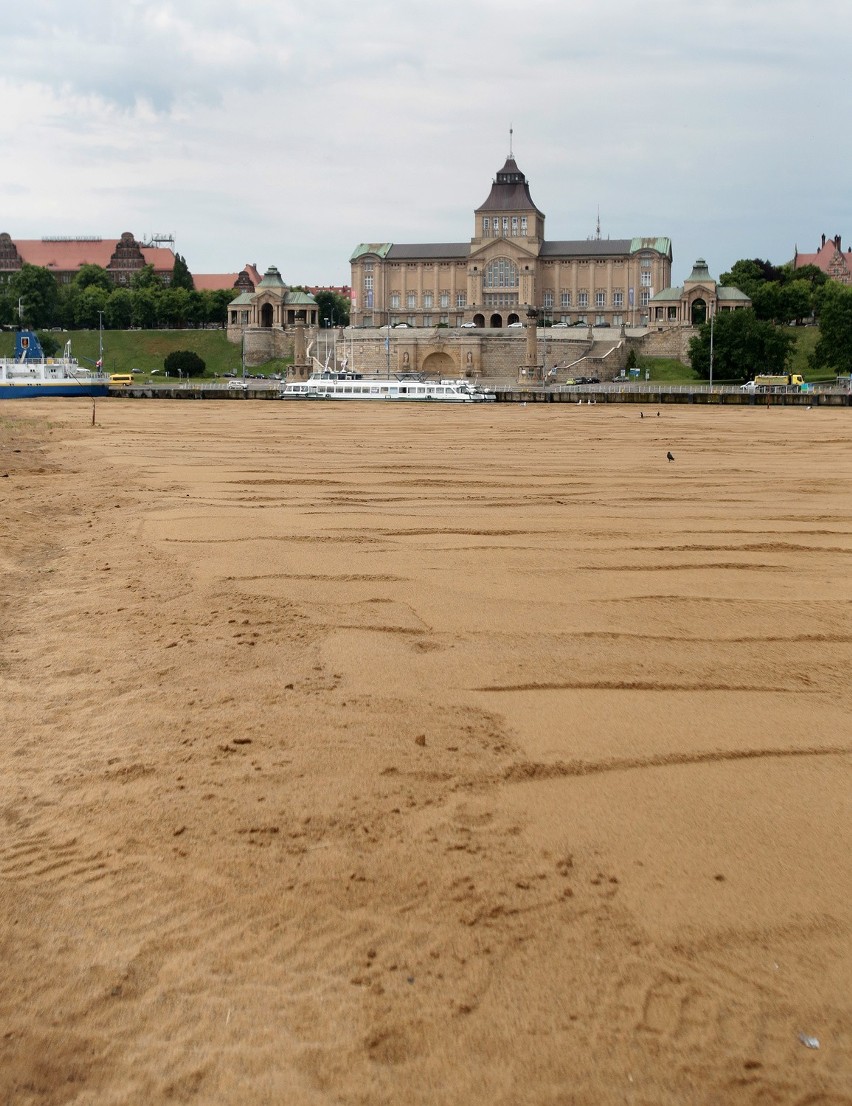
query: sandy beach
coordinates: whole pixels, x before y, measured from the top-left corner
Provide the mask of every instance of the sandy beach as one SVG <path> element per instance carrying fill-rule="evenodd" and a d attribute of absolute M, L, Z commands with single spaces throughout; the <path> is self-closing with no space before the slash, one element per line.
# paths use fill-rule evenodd
<path fill-rule="evenodd" d="M 852 882 L 850 878 L 850 675 L 852 668 L 852 425 L 845 409 L 651 407 L 482 405 L 477 407 L 112 400 L 78 400 L 8 401 L 0 405 L 0 955 L 0 1103 L 24 1106 L 166 1103 L 448 1106 L 685 1106 L 839 1106 L 852 1102 Z"/>

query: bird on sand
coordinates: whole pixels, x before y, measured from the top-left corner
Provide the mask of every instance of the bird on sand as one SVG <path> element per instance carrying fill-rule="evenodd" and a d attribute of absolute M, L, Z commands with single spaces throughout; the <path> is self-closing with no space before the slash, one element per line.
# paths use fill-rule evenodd
<path fill-rule="evenodd" d="M 672 453 L 670 451 L 666 454 L 668 462 L 673 462 L 675 459 Z"/>

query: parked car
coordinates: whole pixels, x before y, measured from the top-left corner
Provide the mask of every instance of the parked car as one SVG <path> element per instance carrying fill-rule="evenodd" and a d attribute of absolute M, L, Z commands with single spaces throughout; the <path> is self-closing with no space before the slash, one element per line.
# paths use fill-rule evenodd
<path fill-rule="evenodd" d="M 552 325 L 552 329 L 562 328 L 566 328 L 570 325 L 565 322 L 558 322 L 553 324 Z"/>
<path fill-rule="evenodd" d="M 237 379 L 232 379 L 228 381 L 228 390 L 243 390 L 247 388 L 247 384 L 243 380 Z"/>
<path fill-rule="evenodd" d="M 474 322 L 465 322 L 459 325 L 464 329 L 474 328 L 477 326 Z"/>
<path fill-rule="evenodd" d="M 517 322 L 513 322 L 508 324 L 508 328 L 522 328 L 524 324 L 518 320 Z"/>

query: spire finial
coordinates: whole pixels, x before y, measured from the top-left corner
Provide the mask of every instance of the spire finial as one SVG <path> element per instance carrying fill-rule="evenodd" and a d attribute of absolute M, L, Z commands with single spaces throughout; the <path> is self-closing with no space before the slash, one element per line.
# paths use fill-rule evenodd
<path fill-rule="evenodd" d="M 509 158 L 513 158 L 513 128 L 510 123 L 509 134 Z"/>
<path fill-rule="evenodd" d="M 601 239 L 600 212 L 600 209 L 598 204 L 597 212 L 596 233 L 596 239 L 599 240 Z"/>

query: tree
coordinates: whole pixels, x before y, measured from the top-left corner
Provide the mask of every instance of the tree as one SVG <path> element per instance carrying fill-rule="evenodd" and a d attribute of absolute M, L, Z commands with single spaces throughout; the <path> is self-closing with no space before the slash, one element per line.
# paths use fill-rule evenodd
<path fill-rule="evenodd" d="M 195 351 L 179 350 L 168 354 L 164 360 L 164 370 L 167 376 L 204 376 L 206 369 L 206 363 Z"/>
<path fill-rule="evenodd" d="M 9 285 L 10 297 L 15 309 L 17 319 L 17 303 L 21 301 L 23 311 L 22 322 L 33 329 L 46 328 L 56 324 L 59 298 L 58 285 L 52 273 L 46 268 L 24 263 L 21 269 L 13 275 Z"/>
<path fill-rule="evenodd" d="M 79 293 L 75 306 L 74 322 L 77 327 L 87 329 L 99 329 L 102 315 L 105 311 L 108 298 L 108 294 L 100 287 L 96 285 L 91 285 Z"/>
<path fill-rule="evenodd" d="M 112 293 L 107 301 L 104 316 L 106 325 L 111 329 L 126 329 L 131 326 L 133 317 L 133 294 L 128 288 L 116 288 Z"/>
<path fill-rule="evenodd" d="M 787 359 L 795 343 L 795 338 L 767 321 L 758 319 L 752 310 L 741 309 L 717 314 L 713 326 L 713 371 L 715 379 L 744 380 L 756 373 L 784 373 Z M 702 378 L 710 378 L 710 345 L 711 325 L 705 322 L 690 342 L 689 354 L 692 367 Z"/>
<path fill-rule="evenodd" d="M 158 298 L 155 289 L 147 287 L 132 291 L 132 325 L 145 329 L 153 328 L 156 324 L 158 312 Z"/>
<path fill-rule="evenodd" d="M 319 308 L 318 315 L 322 325 L 345 326 L 349 324 L 350 301 L 346 297 L 328 290 L 320 290 L 314 296 Z"/>
<path fill-rule="evenodd" d="M 192 275 L 185 260 L 180 254 L 176 254 L 172 273 L 171 288 L 176 289 L 183 289 L 189 291 L 194 291 L 194 283 Z"/>
<path fill-rule="evenodd" d="M 135 272 L 131 281 L 131 286 L 133 290 L 150 289 L 158 289 L 162 288 L 162 283 L 156 274 L 153 264 L 148 264 Z"/>
<path fill-rule="evenodd" d="M 829 369 L 838 374 L 852 373 L 852 287 L 848 287 L 832 281 L 822 289 L 820 307 L 820 335 L 810 359 L 810 365 L 816 369 Z"/>
<path fill-rule="evenodd" d="M 75 275 L 72 283 L 81 291 L 92 286 L 99 288 L 108 294 L 112 292 L 114 285 L 107 271 L 101 266 L 94 264 L 83 264 Z"/>

